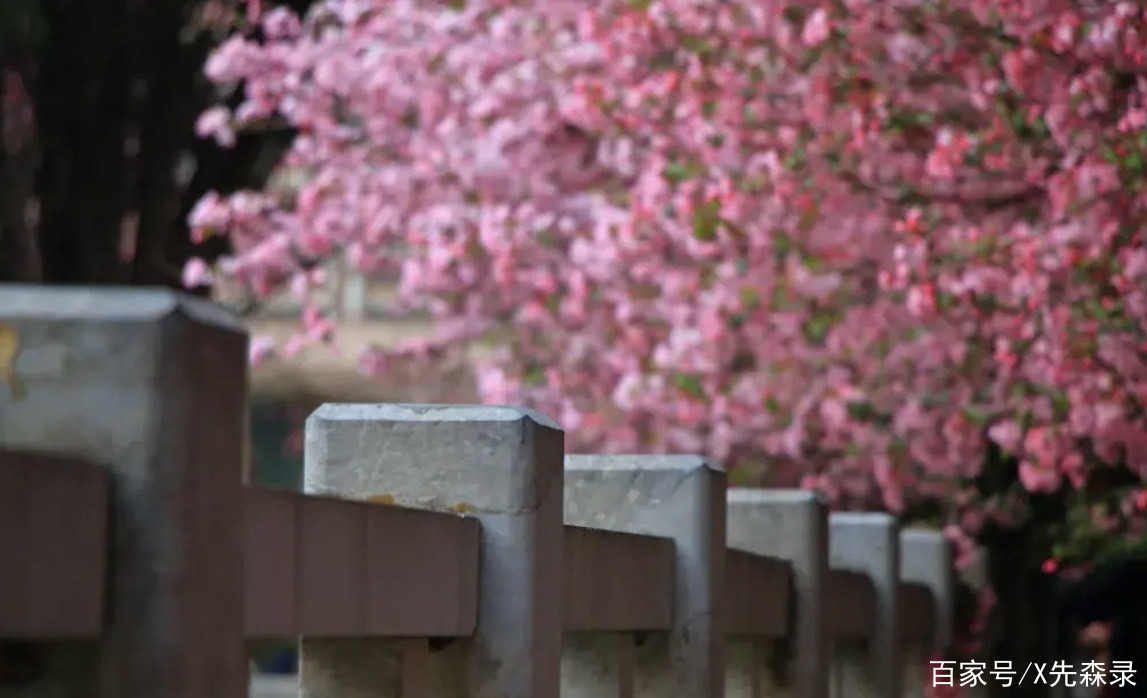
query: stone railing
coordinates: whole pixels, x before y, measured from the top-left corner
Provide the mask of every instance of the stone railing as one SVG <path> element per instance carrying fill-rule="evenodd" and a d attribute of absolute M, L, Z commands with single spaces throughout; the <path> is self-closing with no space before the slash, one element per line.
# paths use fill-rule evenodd
<path fill-rule="evenodd" d="M 307 422 L 304 493 L 245 485 L 246 334 L 233 318 L 214 306 L 164 292 L 0 287 L 0 612 L 0 695 L 27 698 L 98 696 L 109 698 L 238 698 L 250 689 L 244 643 L 261 638 L 298 638 L 301 654 L 297 693 L 308 698 L 583 698 L 654 696 L 659 698 L 917 696 L 925 690 L 928 657 L 949 643 L 953 596 L 949 546 L 938 531 L 901 530 L 895 517 L 880 513 L 829 513 L 813 495 L 802 491 L 728 488 L 721 467 L 695 455 L 566 455 L 561 426 L 525 408 L 469 405 L 328 404 Z"/>

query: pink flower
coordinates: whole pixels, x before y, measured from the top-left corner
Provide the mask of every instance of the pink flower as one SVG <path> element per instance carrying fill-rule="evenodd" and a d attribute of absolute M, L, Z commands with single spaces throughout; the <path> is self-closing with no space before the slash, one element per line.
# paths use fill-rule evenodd
<path fill-rule="evenodd" d="M 214 278 L 210 267 L 203 259 L 195 257 L 188 260 L 184 267 L 182 274 L 182 283 L 185 288 L 192 288 L 209 285 L 213 282 Z"/>
<path fill-rule="evenodd" d="M 236 141 L 236 137 L 230 123 L 231 115 L 227 108 L 218 106 L 210 108 L 202 113 L 195 124 L 195 133 L 202 138 L 212 138 L 220 145 L 224 147 L 232 147 Z"/>
<path fill-rule="evenodd" d="M 1011 420 L 1003 420 L 992 425 L 988 431 L 988 436 L 1000 446 L 1003 450 L 1015 453 L 1019 448 L 1022 436 L 1022 432 L 1020 426 L 1015 422 Z"/>
<path fill-rule="evenodd" d="M 827 40 L 831 34 L 832 27 L 831 22 L 826 11 L 822 8 L 817 8 L 810 16 L 805 23 L 801 37 L 802 42 L 809 47 L 816 46 Z"/>
<path fill-rule="evenodd" d="M 1058 490 L 1061 484 L 1061 475 L 1057 470 L 1025 461 L 1019 465 L 1019 479 L 1024 488 L 1030 493 L 1052 493 Z"/>
<path fill-rule="evenodd" d="M 276 343 L 272 338 L 264 336 L 257 336 L 251 338 L 249 346 L 249 363 L 254 367 L 258 367 L 267 361 L 275 353 Z"/>
<path fill-rule="evenodd" d="M 279 40 L 296 38 L 301 30 L 301 25 L 296 14 L 286 8 L 276 6 L 264 14 L 262 20 L 263 31 L 269 39 Z"/>

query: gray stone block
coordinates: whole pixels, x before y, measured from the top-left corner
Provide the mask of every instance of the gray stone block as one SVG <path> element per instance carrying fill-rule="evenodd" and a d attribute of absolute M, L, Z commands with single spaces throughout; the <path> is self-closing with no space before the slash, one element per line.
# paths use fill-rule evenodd
<path fill-rule="evenodd" d="M 941 531 L 921 529 L 909 529 L 901 531 L 901 581 L 923 584 L 931 590 L 936 604 L 936 635 L 932 649 L 939 651 L 947 649 L 952 639 L 952 616 L 954 609 L 954 573 L 951 543 Z"/>
<path fill-rule="evenodd" d="M 865 574 L 874 586 L 876 602 L 875 625 L 864 648 L 848 647 L 836 642 L 833 648 L 833 695 L 837 698 L 883 698 L 900 695 L 900 671 L 898 631 L 899 555 L 899 525 L 895 517 L 885 513 L 853 513 L 841 512 L 830 514 L 830 568 Z M 833 599 L 832 604 L 848 604 L 849 599 Z"/>
<path fill-rule="evenodd" d="M 930 589 L 934 603 L 935 634 L 931 645 L 906 645 L 901 648 L 903 668 L 902 682 L 907 695 L 924 697 L 931 682 L 932 671 L 929 661 L 933 654 L 947 649 L 951 641 L 952 614 L 954 609 L 954 575 L 950 542 L 940 530 L 908 529 L 901 532 L 901 581 L 921 584 Z"/>
<path fill-rule="evenodd" d="M 777 490 L 739 488 L 728 491 L 727 535 L 729 547 L 785 560 L 791 565 L 795 595 L 795 619 L 791 644 L 791 666 L 787 667 L 785 692 L 808 698 L 828 698 L 830 639 L 827 627 L 829 538 L 827 507 L 813 493 L 799 490 Z M 738 671 L 737 666 L 761 667 L 757 652 L 742 650 L 741 654 L 754 658 L 747 666 L 730 657 L 730 671 Z"/>
<path fill-rule="evenodd" d="M 247 670 L 243 631 L 243 592 L 241 482 L 245 444 L 247 373 L 247 335 L 236 317 L 214 304 L 164 290 L 141 290 L 0 286 L 0 343 L 14 351 L 0 351 L 0 413 L 0 448 L 77 458 L 106 467 L 113 483 L 109 614 L 99 648 L 43 645 L 45 675 L 25 688 L 0 689 L 6 697 L 239 698 L 247 693 Z"/>
<path fill-rule="evenodd" d="M 425 642 L 303 640 L 301 647 L 301 685 L 304 698 L 401 695 L 393 691 L 427 690 L 433 695 L 464 695 L 468 698 L 557 698 L 559 689 L 563 563 L 562 488 L 563 432 L 552 420 L 538 413 L 518 407 L 372 404 L 354 405 L 327 404 L 311 415 L 306 426 L 305 491 L 354 499 L 387 501 L 401 506 L 474 515 L 482 524 L 478 620 L 475 636 L 445 651 L 425 652 Z"/>
<path fill-rule="evenodd" d="M 565 520 L 566 524 L 663 537 L 674 540 L 677 554 L 674 625 L 668 636 L 652 636 L 638 649 L 633 664 L 634 696 L 654 698 L 719 698 L 724 695 L 724 611 L 723 605 L 726 508 L 726 474 L 698 456 L 620 455 L 609 456 L 573 455 L 565 457 Z M 586 658 L 583 646 L 577 657 L 567 655 L 563 664 L 563 697 L 572 698 L 591 695 L 582 689 Z M 626 663 L 609 658 L 598 665 L 607 673 Z M 591 683 L 621 685 L 621 676 Z"/>

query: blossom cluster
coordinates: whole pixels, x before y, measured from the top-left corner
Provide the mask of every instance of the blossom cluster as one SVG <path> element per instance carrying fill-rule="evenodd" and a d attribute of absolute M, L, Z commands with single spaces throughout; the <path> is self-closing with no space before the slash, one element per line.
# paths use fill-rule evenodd
<path fill-rule="evenodd" d="M 236 130 L 279 124 L 298 130 L 272 187 L 203 199 L 191 216 L 195 235 L 227 234 L 235 253 L 214 269 L 265 295 L 289 287 L 304 298 L 323 280 L 316 263 L 342 253 L 364 271 L 397 273 L 402 308 L 435 316 L 437 336 L 365 354 L 363 369 L 382 374 L 395 356 L 431 358 L 447 347 L 497 336 L 502 349 L 477 374 L 485 400 L 529 403 L 558 418 L 576 449 L 705 452 L 740 474 L 817 488 L 841 506 L 882 506 L 895 512 L 928 503 L 965 534 L 1024 520 L 1031 495 L 1083 487 L 1096 470 L 1119 467 L 1147 473 L 1147 231 L 1147 8 L 1126 0 L 597 0 L 320 0 L 304 18 L 280 8 L 260 11 L 254 32 L 236 34 L 219 47 L 205 68 L 213 82 L 243 90 L 238 108 L 215 107 L 200 118 L 199 133 L 229 144 Z M 331 335 L 331 322 L 308 304 L 303 335 L 314 341 Z M 1018 461 L 1018 478 L 994 485 L 989 469 Z M 196 260 L 188 276 L 210 273 Z"/>

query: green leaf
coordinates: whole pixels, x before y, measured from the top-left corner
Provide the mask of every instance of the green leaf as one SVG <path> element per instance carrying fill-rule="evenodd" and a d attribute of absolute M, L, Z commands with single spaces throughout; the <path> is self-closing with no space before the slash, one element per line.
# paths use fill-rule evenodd
<path fill-rule="evenodd" d="M 679 373 L 674 375 L 673 382 L 676 387 L 688 396 L 696 398 L 705 398 L 703 385 L 700 378 L 695 375 Z"/>
<path fill-rule="evenodd" d="M 740 297 L 743 308 L 747 311 L 752 311 L 758 308 L 760 304 L 760 298 L 756 289 L 750 286 L 744 286 L 740 292 Z"/>
<path fill-rule="evenodd" d="M 868 422 L 875 421 L 877 414 L 875 407 L 871 403 L 865 402 L 851 401 L 847 403 L 847 410 L 851 418 L 859 422 Z"/>
<path fill-rule="evenodd" d="M 992 416 L 991 413 L 974 406 L 969 405 L 964 407 L 962 411 L 965 417 L 972 423 L 978 427 L 986 426 Z"/>
<path fill-rule="evenodd" d="M 824 271 L 827 266 L 825 260 L 818 257 L 813 257 L 812 254 L 803 254 L 801 261 L 805 268 L 810 270 L 814 274 Z"/>
<path fill-rule="evenodd" d="M 671 183 L 676 184 L 680 183 L 688 179 L 690 175 L 689 169 L 685 164 L 674 162 L 667 165 L 662 172 L 662 177 Z"/>
<path fill-rule="evenodd" d="M 706 58 L 714 53 L 713 45 L 708 41 L 700 37 L 687 35 L 680 40 L 680 45 L 686 50 L 702 58 Z"/>
<path fill-rule="evenodd" d="M 931 393 L 924 394 L 921 400 L 921 405 L 926 409 L 930 409 L 949 404 L 951 400 L 949 391 L 944 390 Z"/>
<path fill-rule="evenodd" d="M 806 9 L 796 5 L 790 5 L 785 7 L 782 13 L 785 20 L 792 24 L 802 24 L 807 14 L 807 10 Z"/>
<path fill-rule="evenodd" d="M 711 241 L 715 239 L 720 221 L 720 201 L 712 200 L 701 205 L 695 210 L 693 218 L 693 232 L 696 239 L 703 241 Z"/>
<path fill-rule="evenodd" d="M 908 449 L 907 442 L 903 439 L 898 437 L 893 439 L 889 446 L 889 454 L 895 459 L 900 459 L 906 457 L 908 453 Z"/>
<path fill-rule="evenodd" d="M 1070 398 L 1064 393 L 1060 392 L 1051 396 L 1053 413 L 1056 420 L 1064 420 L 1069 416 L 1071 408 Z"/>
<path fill-rule="evenodd" d="M 778 230 L 774 232 L 773 246 L 775 254 L 779 257 L 785 257 L 793 248 L 793 240 L 783 231 Z"/>
<path fill-rule="evenodd" d="M 1102 306 L 1098 299 L 1092 298 L 1087 305 L 1092 317 L 1098 320 L 1103 320 L 1107 318 L 1108 314 L 1107 310 Z"/>
<path fill-rule="evenodd" d="M 782 284 L 779 284 L 774 287 L 771 299 L 771 308 L 778 310 L 785 310 L 789 308 L 794 299 L 786 286 Z"/>
<path fill-rule="evenodd" d="M 806 155 L 804 147 L 799 145 L 786 155 L 782 162 L 786 169 L 795 169 L 806 161 Z"/>
<path fill-rule="evenodd" d="M 802 328 L 804 335 L 809 342 L 815 345 L 823 344 L 829 332 L 832 328 L 838 318 L 834 313 L 827 311 L 813 313 L 813 316 L 803 323 Z"/>
<path fill-rule="evenodd" d="M 750 485 L 754 478 L 754 472 L 756 468 L 749 464 L 737 464 L 729 470 L 728 477 L 728 481 L 731 486 L 738 487 L 742 487 Z"/>
<path fill-rule="evenodd" d="M 934 122 L 934 118 L 932 114 L 925 112 L 920 112 L 904 110 L 892 113 L 886 121 L 887 128 L 891 131 L 895 132 L 899 132 L 912 127 L 929 125 Z"/>
<path fill-rule="evenodd" d="M 995 311 L 999 308 L 999 303 L 998 299 L 994 294 L 988 293 L 978 293 L 973 296 L 972 301 L 976 309 L 984 313 L 991 313 Z"/>

